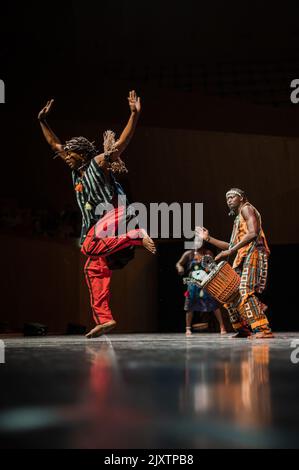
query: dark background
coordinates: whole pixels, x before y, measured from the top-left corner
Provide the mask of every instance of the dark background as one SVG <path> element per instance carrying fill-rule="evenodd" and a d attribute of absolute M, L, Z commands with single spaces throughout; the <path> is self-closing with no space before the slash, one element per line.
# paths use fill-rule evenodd
<path fill-rule="evenodd" d="M 2 174 L 0 190 L 1 212 L 1 236 L 3 252 L 1 321 L 11 329 L 20 328 L 25 319 L 47 322 L 52 330 L 62 332 L 69 320 L 84 322 L 87 316 L 87 294 L 82 287 L 81 268 L 82 263 L 76 243 L 80 223 L 68 169 L 60 162 L 52 160 L 51 152 L 44 141 L 35 117 L 47 99 L 54 97 L 57 102 L 49 121 L 62 140 L 81 133 L 101 145 L 101 133 L 108 128 L 120 131 L 128 116 L 126 98 L 129 89 L 136 89 L 142 98 L 143 112 L 136 135 L 126 153 L 130 173 L 124 182 L 131 199 L 147 202 L 205 202 L 205 223 L 215 235 L 228 239 L 232 221 L 227 217 L 224 196 L 229 186 L 242 186 L 261 212 L 272 251 L 268 289 L 265 296 L 270 306 L 270 318 L 275 329 L 296 330 L 299 326 L 295 296 L 299 238 L 297 211 L 298 191 L 299 107 L 290 102 L 290 82 L 299 77 L 298 30 L 298 2 L 239 2 L 165 1 L 139 2 L 132 0 L 109 2 L 12 3 L 1 6 L 0 57 L 0 77 L 6 84 L 6 104 L 0 106 L 0 123 Z M 159 254 L 155 262 L 142 257 L 115 276 L 114 299 L 121 331 L 180 330 L 183 325 L 183 289 L 173 267 L 183 249 L 183 243 L 159 243 Z M 119 294 L 125 283 L 130 306 L 124 314 L 123 297 Z"/>

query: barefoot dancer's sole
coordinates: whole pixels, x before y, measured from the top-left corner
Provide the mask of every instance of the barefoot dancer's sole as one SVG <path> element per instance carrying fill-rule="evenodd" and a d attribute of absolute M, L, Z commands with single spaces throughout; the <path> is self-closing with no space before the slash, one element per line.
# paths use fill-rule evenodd
<path fill-rule="evenodd" d="M 89 332 L 86 336 L 87 340 L 88 339 L 96 338 L 108 333 L 116 327 L 116 323 L 117 322 L 113 321 L 105 324 L 99 325 Z"/>
<path fill-rule="evenodd" d="M 156 255 L 157 251 L 156 246 L 153 240 L 152 240 L 144 229 L 141 230 L 141 231 L 143 242 L 143 247 L 151 253 L 155 255 Z"/>

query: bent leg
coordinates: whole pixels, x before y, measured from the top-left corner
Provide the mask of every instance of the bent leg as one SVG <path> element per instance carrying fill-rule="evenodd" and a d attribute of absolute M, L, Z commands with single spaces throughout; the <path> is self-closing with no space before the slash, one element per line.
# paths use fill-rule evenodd
<path fill-rule="evenodd" d="M 143 235 L 141 230 L 134 230 L 124 235 L 102 238 L 96 238 L 94 232 L 94 227 L 88 234 L 83 244 L 82 248 L 82 252 L 87 256 L 99 256 L 104 257 L 113 254 L 130 246 L 143 246 Z"/>

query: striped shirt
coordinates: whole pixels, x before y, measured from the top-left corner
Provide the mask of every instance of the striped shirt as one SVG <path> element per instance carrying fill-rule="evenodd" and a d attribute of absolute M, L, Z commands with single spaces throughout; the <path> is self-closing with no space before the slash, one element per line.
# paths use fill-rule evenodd
<path fill-rule="evenodd" d="M 123 205 L 127 204 L 127 208 L 129 208 L 129 204 L 124 191 L 120 184 L 115 179 L 111 172 L 111 182 L 108 181 L 103 171 L 94 159 L 93 159 L 86 168 L 82 177 L 79 172 L 75 170 L 72 173 L 73 182 L 76 192 L 77 202 L 81 211 L 82 219 L 81 244 L 83 243 L 89 230 L 92 228 L 101 217 L 101 207 L 103 208 L 108 204 L 115 206 L 118 200 L 117 198 L 121 196 Z M 79 190 L 77 185 L 81 185 Z"/>

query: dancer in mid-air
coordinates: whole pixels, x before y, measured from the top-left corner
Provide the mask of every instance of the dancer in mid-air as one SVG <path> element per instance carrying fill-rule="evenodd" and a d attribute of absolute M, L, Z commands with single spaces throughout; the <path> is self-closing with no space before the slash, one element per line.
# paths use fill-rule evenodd
<path fill-rule="evenodd" d="M 85 275 L 90 294 L 91 306 L 96 326 L 87 334 L 87 338 L 97 337 L 112 330 L 116 325 L 109 305 L 110 297 L 110 283 L 113 270 L 122 268 L 134 257 L 134 246 L 142 246 L 152 253 L 156 254 L 156 248 L 154 242 L 143 229 L 137 228 L 127 231 L 127 223 L 135 218 L 134 210 L 129 206 L 124 191 L 114 176 L 127 172 L 126 166 L 120 157 L 129 143 L 134 133 L 141 110 L 141 101 L 134 91 L 130 91 L 128 100 L 131 113 L 127 125 L 117 141 L 112 131 L 107 131 L 104 135 L 104 152 L 98 152 L 94 144 L 84 137 L 74 137 L 63 144 L 51 129 L 46 120 L 55 100 L 49 101 L 45 107 L 39 113 L 38 117 L 45 139 L 54 151 L 72 169 L 73 184 L 78 204 L 82 214 L 82 228 L 81 237 L 82 251 L 88 258 L 85 268 Z"/>
<path fill-rule="evenodd" d="M 261 216 L 255 207 L 250 204 L 243 190 L 236 188 L 231 188 L 226 195 L 227 204 L 230 210 L 230 215 L 235 217 L 235 221 L 230 243 L 218 240 L 209 235 L 208 230 L 202 227 L 198 227 L 196 231 L 198 236 L 223 251 L 215 258 L 215 261 L 225 260 L 231 256 L 236 254 L 233 266 L 236 271 L 241 277 L 238 299 L 232 304 L 225 305 L 229 313 L 231 322 L 234 329 L 237 333 L 236 337 L 250 337 L 251 339 L 266 338 L 273 338 L 268 319 L 265 314 L 267 308 L 258 298 L 255 293 L 259 294 L 263 292 L 266 286 L 268 267 L 268 259 L 270 252 L 262 226 Z"/>

